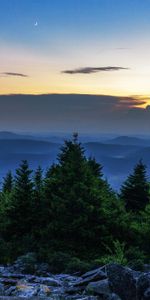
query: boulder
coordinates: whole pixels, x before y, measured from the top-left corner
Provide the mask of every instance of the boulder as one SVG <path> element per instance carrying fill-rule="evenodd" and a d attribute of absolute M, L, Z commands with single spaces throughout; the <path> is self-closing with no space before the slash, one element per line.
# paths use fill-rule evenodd
<path fill-rule="evenodd" d="M 62 285 L 59 283 L 61 282 L 51 277 L 36 277 L 34 280 L 35 283 L 38 283 L 50 286 L 55 286 L 56 287 Z"/>
<path fill-rule="evenodd" d="M 85 276 L 81 278 L 83 279 L 79 279 L 75 284 L 74 282 L 74 286 L 84 286 L 88 285 L 88 283 L 97 281 L 102 280 L 107 278 L 106 273 L 104 273 L 101 269 L 97 269 L 99 270 L 92 271 L 90 275 L 90 272 L 86 273 L 82 276 Z"/>
<path fill-rule="evenodd" d="M 50 295 L 51 294 L 51 290 L 48 286 L 44 285 L 40 285 L 38 289 L 38 297 L 46 297 Z"/>
<path fill-rule="evenodd" d="M 72 295 L 77 294 L 83 291 L 84 291 L 84 286 L 79 286 L 77 287 L 71 286 L 69 287 L 64 289 L 65 294 L 67 294 Z"/>
<path fill-rule="evenodd" d="M 102 296 L 103 295 L 110 295 L 111 293 L 111 291 L 109 285 L 108 279 L 103 279 L 105 280 L 101 280 L 96 282 L 90 282 L 86 288 L 86 292 L 93 294 L 93 295 L 97 294 Z"/>
<path fill-rule="evenodd" d="M 3 296 L 4 294 L 4 284 L 0 283 L 0 296 Z"/>
<path fill-rule="evenodd" d="M 109 282 L 110 287 L 112 291 L 113 292 L 117 294 L 122 300 L 137 300 L 136 293 L 137 276 L 138 276 L 136 272 L 126 267 L 124 267 L 118 264 L 113 263 L 108 265 L 107 266 L 107 274 Z"/>
<path fill-rule="evenodd" d="M 18 286 L 17 284 L 15 291 L 13 292 L 13 296 L 23 297 L 27 298 L 31 298 L 35 296 L 37 296 L 37 287 L 35 286 L 30 285 L 26 284 L 19 284 Z"/>
<path fill-rule="evenodd" d="M 122 300 L 119 296 L 113 293 L 109 296 L 109 299 L 107 300 Z"/>
<path fill-rule="evenodd" d="M 137 296 L 138 300 L 149 299 L 150 299 L 150 298 L 148 298 L 148 291 L 150 287 L 150 273 L 143 273 L 139 278 L 137 284 Z M 144 296 L 145 292 L 147 296 Z M 143 298 L 143 297 L 147 297 L 147 298 Z"/>
<path fill-rule="evenodd" d="M 7 288 L 4 293 L 5 296 L 10 296 L 15 292 L 16 288 L 15 286 L 11 286 Z"/>
<path fill-rule="evenodd" d="M 98 274 L 102 272 L 103 275 L 105 273 L 106 274 L 105 266 L 103 267 L 102 267 L 95 269 L 91 271 L 89 271 L 83 274 L 82 277 L 82 278 L 86 278 L 90 276 L 90 277 L 96 275 L 94 274 Z"/>
<path fill-rule="evenodd" d="M 144 293 L 144 297 L 141 299 L 146 300 L 150 300 L 150 288 L 148 288 Z"/>

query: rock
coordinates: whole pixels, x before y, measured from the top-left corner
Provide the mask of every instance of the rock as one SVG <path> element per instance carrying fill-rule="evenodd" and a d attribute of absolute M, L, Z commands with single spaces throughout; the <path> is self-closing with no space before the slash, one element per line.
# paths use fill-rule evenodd
<path fill-rule="evenodd" d="M 65 293 L 70 295 L 75 294 L 77 294 L 83 291 L 84 291 L 84 286 L 82 286 L 76 287 L 72 286 L 70 287 L 69 287 L 65 289 L 64 290 Z"/>
<path fill-rule="evenodd" d="M 4 295 L 7 296 L 11 296 L 15 291 L 16 290 L 16 286 L 10 286 L 10 287 L 6 289 Z"/>
<path fill-rule="evenodd" d="M 143 272 L 150 272 L 150 264 L 144 264 L 143 267 Z"/>
<path fill-rule="evenodd" d="M 71 298 L 67 298 L 67 300 L 75 299 L 78 300 L 101 300 L 99 297 L 95 296 L 83 296 L 85 295 L 82 296 L 78 295 L 77 297 L 73 298 L 69 299 Z"/>
<path fill-rule="evenodd" d="M 111 291 L 109 287 L 109 284 L 108 279 L 103 279 L 105 280 L 96 281 L 98 282 L 93 282 L 89 283 L 87 287 L 86 286 L 86 291 L 89 293 L 93 294 L 93 295 L 97 294 L 102 296 L 104 295 L 108 295 L 112 292 Z"/>
<path fill-rule="evenodd" d="M 88 285 L 88 283 L 97 281 L 102 280 L 107 278 L 106 274 L 100 269 L 97 270 L 99 271 L 95 270 L 95 272 L 92 272 L 91 276 L 90 273 L 91 272 L 85 273 L 83 278 L 78 280 L 74 285 L 75 286 L 84 286 Z"/>
<path fill-rule="evenodd" d="M 90 277 L 95 275 L 96 274 L 101 273 L 101 271 L 103 275 L 105 273 L 106 275 L 105 267 L 101 267 L 96 269 L 95 269 L 91 271 L 89 271 L 83 274 L 82 277 L 82 278 L 86 278 L 90 276 Z"/>
<path fill-rule="evenodd" d="M 150 300 L 150 288 L 148 288 L 144 293 L 144 297 L 141 299 L 146 300 Z"/>
<path fill-rule="evenodd" d="M 3 296 L 4 294 L 4 284 L 0 283 L 0 296 Z"/>
<path fill-rule="evenodd" d="M 5 285 L 10 285 L 8 286 L 12 285 L 16 285 L 18 281 L 17 279 L 6 278 L 4 277 L 5 278 L 0 278 L 0 283 L 1 283 Z"/>
<path fill-rule="evenodd" d="M 50 287 L 49 287 L 45 285 L 40 285 L 38 289 L 38 297 L 45 297 L 50 295 L 51 294 L 51 290 Z"/>
<path fill-rule="evenodd" d="M 0 275 L 4 273 L 5 269 L 5 267 L 4 266 L 0 266 Z"/>
<path fill-rule="evenodd" d="M 27 283 L 27 285 L 23 284 L 19 284 L 21 285 L 17 285 L 15 291 L 13 292 L 13 296 L 23 297 L 28 298 L 32 298 L 33 296 L 37 296 L 37 286 L 28 285 Z"/>
<path fill-rule="evenodd" d="M 49 277 L 36 277 L 34 280 L 35 283 L 38 283 L 50 286 L 56 286 L 54 287 L 61 286 L 60 281 L 57 280 L 53 278 Z"/>
<path fill-rule="evenodd" d="M 121 298 L 117 295 L 113 293 L 109 296 L 109 300 L 121 300 Z"/>
<path fill-rule="evenodd" d="M 150 298 L 142 298 L 144 297 L 144 293 L 146 293 L 146 290 L 148 295 L 148 291 L 147 291 L 150 287 L 150 273 L 143 273 L 139 278 L 137 284 L 137 294 L 138 300 L 148 299 Z M 148 297 L 147 295 L 146 297 Z"/>
<path fill-rule="evenodd" d="M 113 290 L 111 291 L 115 293 L 123 300 L 137 300 L 136 295 L 136 289 L 137 277 L 137 273 L 126 267 L 113 263 L 114 264 L 111 264 L 107 265 L 107 274 L 109 282 L 110 288 Z"/>

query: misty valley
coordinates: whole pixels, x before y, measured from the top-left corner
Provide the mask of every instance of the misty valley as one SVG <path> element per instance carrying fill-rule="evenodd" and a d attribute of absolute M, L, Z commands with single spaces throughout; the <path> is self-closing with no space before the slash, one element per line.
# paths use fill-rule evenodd
<path fill-rule="evenodd" d="M 126 136 L 121 136 L 117 137 L 112 135 L 100 136 L 81 135 L 79 137 L 85 149 L 85 153 L 87 157 L 95 157 L 96 161 L 102 164 L 104 176 L 115 190 L 119 190 L 121 184 L 132 170 L 134 166 L 140 158 L 147 165 L 149 174 L 150 166 L 150 138 L 146 137 L 143 138 Z M 35 135 L 33 134 L 29 135 L 25 134 L 18 134 L 10 132 L 0 132 L 0 181 L 10 169 L 13 173 L 23 159 L 27 159 L 31 169 L 35 170 L 40 165 L 45 170 L 57 161 L 57 155 L 62 144 L 66 137 L 72 136 L 67 133 L 63 134 Z"/>

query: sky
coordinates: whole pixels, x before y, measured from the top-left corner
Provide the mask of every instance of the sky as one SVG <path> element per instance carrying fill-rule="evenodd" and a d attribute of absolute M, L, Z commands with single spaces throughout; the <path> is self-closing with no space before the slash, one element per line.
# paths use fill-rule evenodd
<path fill-rule="evenodd" d="M 118 0 L 54 0 L 0 0 L 0 95 L 16 94 L 37 95 L 41 95 L 48 94 L 52 100 L 52 94 L 58 94 L 62 95 L 62 103 L 66 104 L 63 94 L 77 94 L 79 100 L 81 94 L 92 95 L 103 95 L 112 96 L 116 99 L 118 104 L 113 106 L 114 116 L 116 116 L 116 112 L 121 115 L 122 111 L 131 110 L 143 112 L 149 111 L 150 97 L 150 87 L 149 83 L 150 73 L 150 61 L 149 57 L 150 49 L 150 0 L 128 0 L 124 1 Z M 102 101 L 101 110 L 99 116 L 97 113 L 97 106 L 93 104 L 92 109 L 96 113 L 91 115 L 91 121 L 96 118 L 98 124 L 103 105 L 102 97 L 98 97 L 96 101 Z M 39 112 L 42 106 L 53 111 L 55 105 L 51 99 L 51 106 L 46 107 L 44 95 L 41 101 L 41 106 L 38 106 Z M 57 129 L 60 127 L 66 128 L 66 125 L 63 114 L 62 122 L 56 124 Z M 14 110 L 14 96 L 13 100 L 10 104 L 6 120 L 10 118 L 11 104 Z M 61 121 L 60 113 L 61 113 L 59 105 L 55 114 L 57 120 L 58 114 Z M 41 128 L 45 129 L 44 120 L 45 116 L 43 111 L 43 120 L 41 117 Z M 3 107 L 4 98 L 0 96 L 0 105 Z M 123 99 L 130 99 L 124 107 Z M 74 127 L 80 124 L 76 117 Z M 79 112 L 82 111 L 82 100 L 79 106 Z M 86 123 L 85 129 L 90 130 L 90 125 Z M 25 124 L 21 126 L 25 130 L 29 127 Z M 19 117 L 20 113 L 17 106 L 15 108 Z M 105 124 L 104 131 L 107 131 L 109 126 Z M 51 122 L 48 122 L 48 129 L 51 128 Z M 32 102 L 35 97 L 30 97 L 32 108 Z M 69 119 L 74 117 L 73 111 Z M 87 98 L 87 107 L 89 102 L 89 98 Z M 18 126 L 18 120 L 14 128 Z M 35 131 L 38 130 L 35 124 Z M 126 129 L 123 124 L 122 129 Z M 96 126 L 96 131 L 100 127 Z M 106 117 L 109 115 L 105 112 Z M 0 126 L 4 127 L 4 123 Z"/>

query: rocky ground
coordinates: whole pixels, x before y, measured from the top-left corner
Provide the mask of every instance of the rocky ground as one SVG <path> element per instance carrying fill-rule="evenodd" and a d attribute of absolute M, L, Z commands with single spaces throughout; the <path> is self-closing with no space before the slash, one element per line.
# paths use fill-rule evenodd
<path fill-rule="evenodd" d="M 35 274 L 34 275 L 24 274 L 15 266 L 0 266 L 0 299 L 12 300 L 21 299 L 34 299 L 75 300 L 79 299 L 84 300 L 150 300 L 150 273 L 148 270 L 145 272 L 138 272 L 114 263 L 115 264 L 110 264 L 88 272 L 80 276 L 64 274 L 53 275 L 45 271 L 42 276 Z"/>

